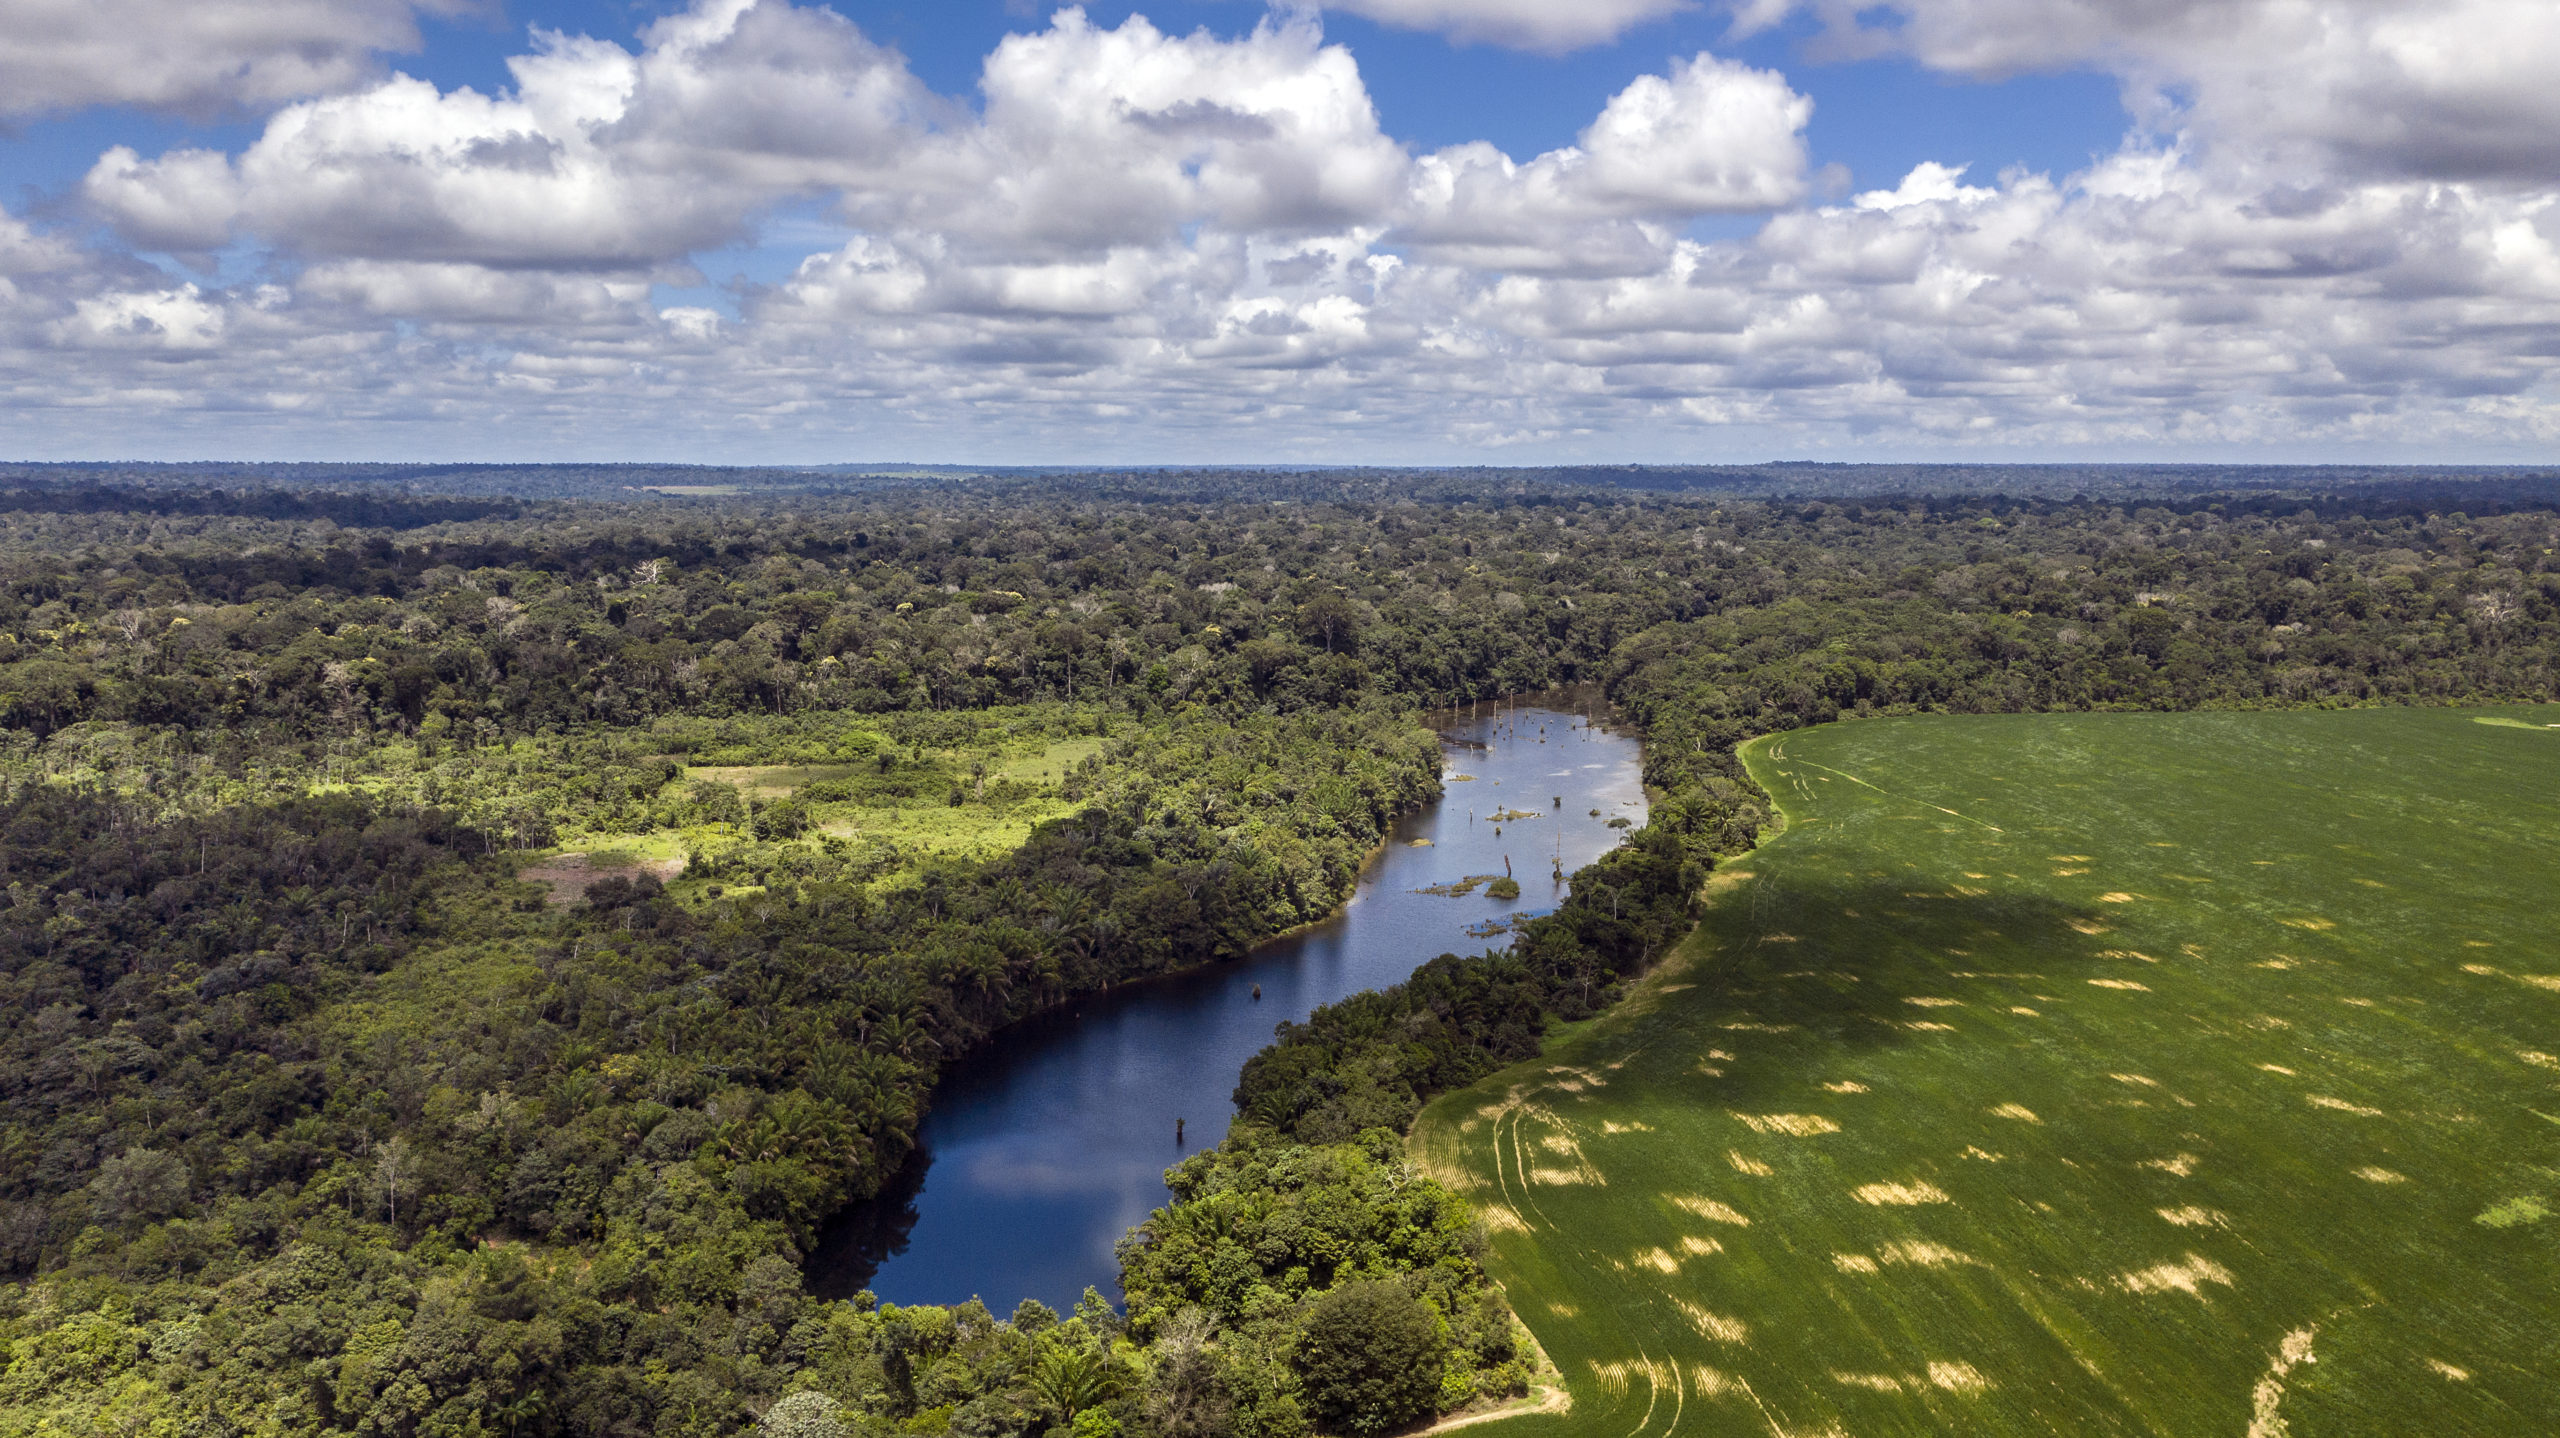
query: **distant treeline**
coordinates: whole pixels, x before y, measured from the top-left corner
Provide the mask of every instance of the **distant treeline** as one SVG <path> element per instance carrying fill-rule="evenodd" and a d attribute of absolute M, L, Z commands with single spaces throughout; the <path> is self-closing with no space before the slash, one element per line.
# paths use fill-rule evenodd
<path fill-rule="evenodd" d="M 81 489 L 323 492 L 390 499 L 463 498 L 485 501 L 629 501 L 647 495 L 672 508 L 759 499 L 802 505 L 834 499 L 913 501 L 968 495 L 1020 502 L 1198 504 L 1273 502 L 1373 505 L 1408 499 L 1439 504 L 1642 498 L 1649 494 L 1764 501 L 1853 500 L 1896 502 L 1919 496 L 2158 503 L 2255 498 L 2313 503 L 2339 498 L 2368 507 L 2399 505 L 2484 513 L 2547 505 L 2560 498 L 2560 468 L 2541 466 L 1814 463 L 1396 467 L 989 466 L 888 463 L 803 466 L 736 466 L 635 463 L 470 464 L 197 462 L 0 464 L 0 485 L 61 492 Z"/>

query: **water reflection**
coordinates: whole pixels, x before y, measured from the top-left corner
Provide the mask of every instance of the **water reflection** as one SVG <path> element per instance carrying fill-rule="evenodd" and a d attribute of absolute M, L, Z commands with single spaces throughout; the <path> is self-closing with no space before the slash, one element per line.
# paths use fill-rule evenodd
<path fill-rule="evenodd" d="M 1550 911 L 1568 891 L 1561 879 L 1614 845 L 1646 815 L 1636 742 L 1555 707 L 1486 708 L 1439 715 L 1447 757 L 1445 798 L 1400 821 L 1340 915 L 1232 963 L 1128 987 L 1015 1024 L 946 1075 L 921 1135 L 922 1147 L 886 1193 L 831 1223 L 808 1267 L 811 1291 L 838 1298 L 868 1286 L 890 1301 L 950 1303 L 981 1295 L 1001 1313 L 1026 1294 L 1064 1310 L 1089 1284 L 1116 1295 L 1115 1242 L 1168 1196 L 1161 1173 L 1186 1153 L 1219 1141 L 1231 1117 L 1230 1095 L 1243 1062 L 1269 1042 L 1274 1027 L 1355 992 L 1395 984 L 1434 955 L 1506 946 L 1509 919 Z M 1522 886 L 1517 900 L 1418 892 L 1508 871 Z"/>

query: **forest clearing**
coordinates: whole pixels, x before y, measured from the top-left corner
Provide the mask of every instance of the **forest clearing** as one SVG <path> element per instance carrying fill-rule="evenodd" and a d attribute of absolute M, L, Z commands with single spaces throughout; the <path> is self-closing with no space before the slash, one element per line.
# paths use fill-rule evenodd
<path fill-rule="evenodd" d="M 2553 1268 L 2560 1223 L 2560 940 L 2547 899 L 2560 889 L 2556 709 L 1916 718 L 1846 724 L 1754 740 L 1743 757 L 1786 815 L 1785 831 L 1734 865 L 1698 934 L 1612 1013 L 1553 1040 L 1543 1057 L 1437 1101 L 1415 1130 L 1428 1167 L 1484 1206 L 1496 1274 L 1573 1389 L 1572 1412 L 1510 1426 L 1563 1433 L 2517 1433 L 2560 1406 Z"/>

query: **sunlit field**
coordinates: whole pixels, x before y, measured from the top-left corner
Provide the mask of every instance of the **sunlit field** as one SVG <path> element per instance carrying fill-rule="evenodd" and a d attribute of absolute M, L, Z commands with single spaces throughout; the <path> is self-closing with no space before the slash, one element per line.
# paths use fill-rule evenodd
<path fill-rule="evenodd" d="M 1551 1044 L 1545 1059 L 1439 1101 L 1415 1131 L 1418 1152 L 1484 1206 L 1497 1275 L 1568 1381 L 1570 1412 L 1512 1420 L 1511 1433 L 2420 1435 L 2548 1433 L 2560 1408 L 2560 708 L 1936 718 L 1846 723 L 1758 741 L 1745 754 L 1789 826 L 1721 875 L 1708 922 L 1626 1007 Z"/>

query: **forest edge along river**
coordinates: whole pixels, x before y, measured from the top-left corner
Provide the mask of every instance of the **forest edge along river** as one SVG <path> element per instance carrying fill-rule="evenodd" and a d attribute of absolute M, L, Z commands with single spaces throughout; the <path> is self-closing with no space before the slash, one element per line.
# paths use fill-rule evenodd
<path fill-rule="evenodd" d="M 897 1304 L 1036 1298 L 1064 1312 L 1088 1286 L 1116 1295 L 1118 1240 L 1170 1197 L 1162 1173 L 1185 1156 L 1220 1142 L 1232 1117 L 1231 1095 L 1244 1062 L 1270 1042 L 1275 1027 L 1360 991 L 1393 985 L 1442 952 L 1474 953 L 1508 946 L 1512 922 L 1554 910 L 1569 892 L 1569 878 L 1647 820 L 1638 741 L 1556 695 L 1425 716 L 1444 742 L 1444 796 L 1397 820 L 1341 910 L 1322 922 L 1266 942 L 1241 959 L 1123 985 L 1032 1017 L 1002 1030 L 944 1074 L 910 1160 L 879 1198 L 849 1209 L 829 1223 L 806 1267 L 811 1292 L 842 1299 L 866 1288 Z M 1515 900 L 1489 896 L 1488 881 L 1508 875 L 1521 886 Z"/>

